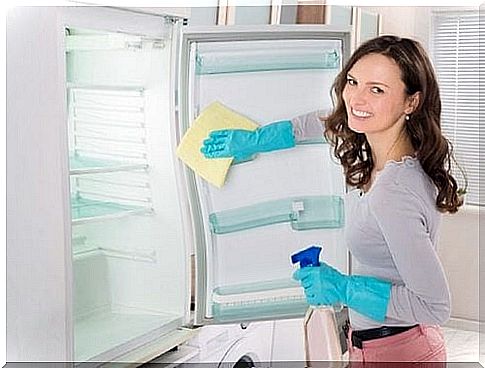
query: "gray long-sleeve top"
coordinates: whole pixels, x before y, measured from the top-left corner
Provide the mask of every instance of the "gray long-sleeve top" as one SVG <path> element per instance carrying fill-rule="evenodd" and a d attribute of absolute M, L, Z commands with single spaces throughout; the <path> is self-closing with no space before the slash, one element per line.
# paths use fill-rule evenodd
<path fill-rule="evenodd" d="M 345 241 L 352 256 L 352 274 L 372 276 L 392 282 L 391 294 L 384 323 L 379 323 L 350 309 L 350 319 L 353 330 L 359 330 L 373 328 L 384 325 L 391 326 L 410 325 L 419 323 L 428 324 L 442 324 L 447 321 L 450 315 L 450 296 L 448 284 L 436 250 L 441 219 L 441 213 L 436 209 L 435 201 L 437 193 L 436 188 L 415 157 L 406 157 L 400 162 L 389 161 L 378 175 L 369 192 L 363 193 L 357 189 L 349 191 L 345 198 Z M 316 117 L 323 113 L 311 113 L 292 120 L 297 141 L 314 136 L 319 128 L 323 132 L 322 122 Z"/>
<path fill-rule="evenodd" d="M 293 126 L 293 131 L 296 143 L 302 142 L 316 140 L 323 138 L 324 127 L 324 123 L 323 119 L 328 115 L 328 110 L 318 110 L 302 115 L 292 118 L 291 122 Z"/>

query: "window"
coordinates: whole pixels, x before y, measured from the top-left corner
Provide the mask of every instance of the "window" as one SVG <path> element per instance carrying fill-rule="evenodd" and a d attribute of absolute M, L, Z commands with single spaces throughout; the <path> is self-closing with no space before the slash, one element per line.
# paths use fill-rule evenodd
<path fill-rule="evenodd" d="M 479 16 L 478 11 L 459 11 L 433 11 L 432 53 L 435 68 L 439 82 L 442 102 L 442 127 L 444 134 L 453 144 L 455 158 L 466 174 L 467 182 L 464 177 L 457 166 L 453 164 L 453 172 L 461 188 L 467 187 L 466 204 L 479 205 L 479 79 Z"/>

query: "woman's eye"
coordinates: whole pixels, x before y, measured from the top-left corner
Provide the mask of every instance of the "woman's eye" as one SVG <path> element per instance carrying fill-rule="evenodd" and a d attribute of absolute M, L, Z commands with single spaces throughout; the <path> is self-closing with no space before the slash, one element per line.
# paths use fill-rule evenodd
<path fill-rule="evenodd" d="M 372 87 L 371 91 L 374 93 L 379 94 L 383 93 L 384 91 L 384 90 L 378 87 Z"/>
<path fill-rule="evenodd" d="M 347 78 L 347 83 L 352 86 L 353 86 L 357 85 L 357 81 L 355 81 L 355 80 L 351 78 Z"/>

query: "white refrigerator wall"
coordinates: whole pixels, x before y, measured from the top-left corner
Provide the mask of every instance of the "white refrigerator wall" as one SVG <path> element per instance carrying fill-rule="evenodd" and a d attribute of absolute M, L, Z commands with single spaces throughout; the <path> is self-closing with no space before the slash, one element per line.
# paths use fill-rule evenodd
<path fill-rule="evenodd" d="M 7 361 L 25 360 L 44 361 L 67 360 L 71 358 L 72 341 L 71 306 L 71 279 L 69 261 L 71 254 L 69 245 L 70 230 L 68 220 L 68 195 L 67 156 L 61 153 L 67 151 L 67 126 L 64 121 L 66 105 L 58 102 L 66 100 L 64 85 L 54 82 L 62 77 L 64 69 L 62 51 L 58 47 L 60 34 L 57 21 L 57 12 L 41 7 L 18 7 L 9 9 L 7 20 L 7 160 L 7 355 Z"/>

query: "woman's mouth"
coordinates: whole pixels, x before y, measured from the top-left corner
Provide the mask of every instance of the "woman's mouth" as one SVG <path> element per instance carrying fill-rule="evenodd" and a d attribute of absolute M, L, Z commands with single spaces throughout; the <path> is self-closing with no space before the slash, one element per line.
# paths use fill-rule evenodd
<path fill-rule="evenodd" d="M 369 112 L 361 110 L 355 109 L 356 108 L 351 108 L 351 114 L 355 117 L 361 119 L 365 119 L 370 117 L 374 115 L 373 114 Z"/>

